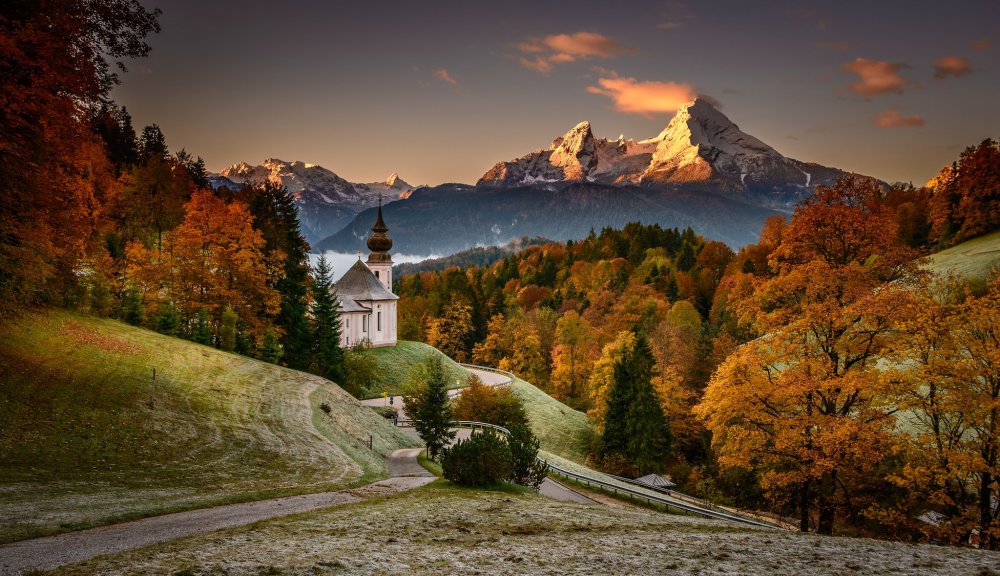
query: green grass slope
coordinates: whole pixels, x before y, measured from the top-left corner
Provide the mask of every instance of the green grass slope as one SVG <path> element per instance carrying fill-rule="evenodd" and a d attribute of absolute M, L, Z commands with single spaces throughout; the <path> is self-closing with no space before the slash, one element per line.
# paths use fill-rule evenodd
<path fill-rule="evenodd" d="M 378 390 L 370 391 L 376 396 L 381 396 L 382 391 L 397 395 L 402 393 L 408 380 L 411 368 L 422 363 L 426 359 L 432 355 L 441 358 L 448 383 L 449 389 L 466 386 L 469 374 L 467 370 L 436 349 L 426 344 L 412 341 L 399 341 L 396 346 L 364 349 L 355 352 L 374 358 L 379 367 L 381 379 Z"/>
<path fill-rule="evenodd" d="M 526 381 L 517 378 L 511 385 L 512 391 L 523 401 L 533 433 L 539 438 L 541 450 L 581 464 L 585 463 L 593 434 L 593 429 L 588 416 L 567 406 Z"/>
<path fill-rule="evenodd" d="M 28 312 L 0 324 L 0 542 L 147 515 L 226 502 L 344 487 L 386 475 L 383 458 L 394 449 L 414 445 L 413 441 L 327 380 L 112 321 L 54 310 Z M 375 450 L 366 448 L 371 434 Z M 325 403 L 330 407 L 329 415 L 319 407 Z"/>
<path fill-rule="evenodd" d="M 985 279 L 992 269 L 1000 267 L 1000 230 L 967 241 L 937 253 L 930 256 L 926 269 L 940 275 L 953 274 L 961 278 L 974 279 Z"/>

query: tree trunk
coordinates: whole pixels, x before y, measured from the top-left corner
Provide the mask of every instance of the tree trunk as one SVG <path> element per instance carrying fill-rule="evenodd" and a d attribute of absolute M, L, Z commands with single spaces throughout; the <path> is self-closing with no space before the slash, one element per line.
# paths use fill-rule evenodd
<path fill-rule="evenodd" d="M 810 481 L 806 481 L 801 487 L 799 495 L 799 502 L 800 524 L 799 528 L 801 532 L 808 532 L 809 528 L 809 515 L 811 502 L 810 485 Z"/>
<path fill-rule="evenodd" d="M 821 494 L 818 499 L 819 511 L 819 517 L 817 531 L 818 534 L 827 535 L 832 535 L 834 522 L 835 511 L 835 507 L 828 497 Z"/>
<path fill-rule="evenodd" d="M 994 478 L 992 474 L 986 472 L 981 475 L 979 501 L 979 518 L 980 548 L 990 550 L 998 549 L 999 539 L 992 531 L 993 525 L 993 517 L 992 502 L 993 490 L 992 485 Z"/>

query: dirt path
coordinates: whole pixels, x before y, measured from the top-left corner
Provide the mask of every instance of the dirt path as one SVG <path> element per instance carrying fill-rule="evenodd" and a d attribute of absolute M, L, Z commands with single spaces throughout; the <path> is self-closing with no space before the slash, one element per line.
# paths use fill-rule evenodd
<path fill-rule="evenodd" d="M 361 501 L 369 497 L 390 495 L 422 486 L 434 480 L 434 476 L 424 470 L 416 461 L 420 449 L 402 449 L 394 452 L 388 459 L 388 468 L 392 477 L 354 489 L 281 498 L 221 506 L 154 517 L 76 532 L 12 543 L 0 546 L 0 576 L 16 575 L 33 570 L 47 570 L 99 556 L 142 547 L 179 538 L 252 523 L 263 520 Z"/>

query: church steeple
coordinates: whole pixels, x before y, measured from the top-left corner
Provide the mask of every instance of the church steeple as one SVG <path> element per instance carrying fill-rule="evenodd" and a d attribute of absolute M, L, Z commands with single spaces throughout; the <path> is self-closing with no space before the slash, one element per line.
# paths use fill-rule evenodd
<path fill-rule="evenodd" d="M 367 239 L 367 245 L 371 252 L 367 261 L 368 268 L 374 273 L 386 289 L 392 291 L 392 261 L 389 252 L 393 245 L 391 238 L 387 234 L 389 229 L 383 220 L 381 200 L 380 195 L 376 222 L 370 230 L 374 233 Z"/>
<path fill-rule="evenodd" d="M 368 238 L 367 245 L 374 255 L 374 253 L 387 253 L 392 247 L 392 241 L 386 233 L 390 230 L 384 222 L 382 213 L 381 198 L 379 200 L 378 213 L 376 222 L 371 229 L 373 235 Z"/>

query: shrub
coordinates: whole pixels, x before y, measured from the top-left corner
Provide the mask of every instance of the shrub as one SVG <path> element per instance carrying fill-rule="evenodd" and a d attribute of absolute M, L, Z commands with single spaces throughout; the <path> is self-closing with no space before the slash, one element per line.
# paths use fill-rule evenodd
<path fill-rule="evenodd" d="M 506 441 L 491 430 L 484 430 L 473 434 L 468 440 L 461 440 L 451 447 L 444 450 L 441 462 L 445 478 L 456 484 L 471 486 L 479 486 L 498 483 L 505 480 L 510 476 L 513 469 L 512 456 Z"/>

